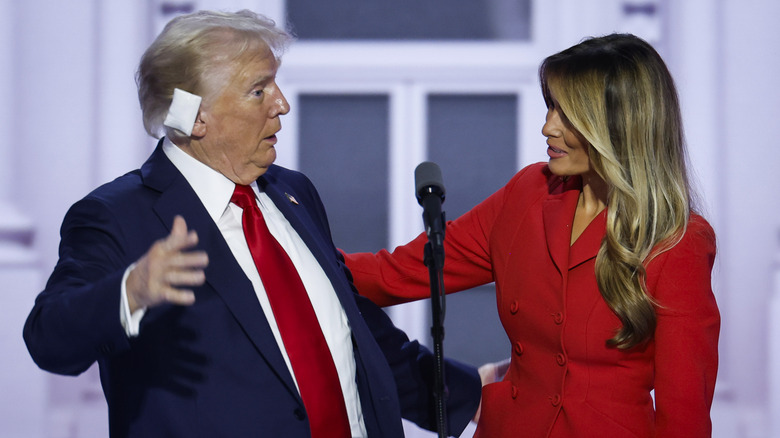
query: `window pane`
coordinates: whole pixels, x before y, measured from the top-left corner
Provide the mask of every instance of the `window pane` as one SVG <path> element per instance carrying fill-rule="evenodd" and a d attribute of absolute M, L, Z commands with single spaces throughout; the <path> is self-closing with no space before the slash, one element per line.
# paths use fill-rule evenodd
<path fill-rule="evenodd" d="M 457 40 L 529 40 L 531 32 L 531 0 L 469 0 L 463 1 L 441 0 L 357 0 L 287 0 L 287 10 L 292 29 L 300 39 L 305 40 Z"/>
<path fill-rule="evenodd" d="M 448 219 L 455 219 L 505 184 L 516 171 L 517 155 L 517 119 L 518 97 L 514 95 L 451 95 L 439 94 L 430 96 L 428 100 L 428 158 L 440 165 L 447 194 L 443 207 Z"/>
<path fill-rule="evenodd" d="M 334 241 L 338 247 L 348 252 L 373 251 L 386 247 L 388 243 L 388 138 L 389 98 L 385 95 L 321 95 L 305 94 L 300 96 L 298 105 L 300 133 L 299 160 L 301 170 L 314 182 L 326 207 Z"/>

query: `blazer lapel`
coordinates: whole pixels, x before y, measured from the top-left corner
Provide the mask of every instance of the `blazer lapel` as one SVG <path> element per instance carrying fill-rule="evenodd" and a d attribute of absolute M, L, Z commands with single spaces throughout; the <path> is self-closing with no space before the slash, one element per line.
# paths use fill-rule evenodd
<path fill-rule="evenodd" d="M 575 190 L 563 190 L 560 192 L 551 194 L 549 198 L 545 200 L 542 207 L 543 211 L 543 221 L 546 241 L 549 253 L 558 271 L 563 275 L 568 270 L 569 262 L 569 255 L 571 235 L 571 226 L 579 192 Z"/>
<path fill-rule="evenodd" d="M 211 286 L 221 298 L 256 348 L 259 353 L 287 386 L 291 393 L 298 397 L 298 392 L 266 319 L 250 282 L 238 264 L 218 228 L 186 180 L 159 148 L 144 166 L 145 182 L 162 192 L 154 207 L 155 211 L 170 231 L 175 215 L 183 216 L 189 228 L 197 231 L 199 240 L 198 248 L 205 250 L 209 257 L 209 264 L 205 271 L 207 284 Z"/>
<path fill-rule="evenodd" d="M 597 256 L 599 250 L 605 233 L 607 209 L 604 209 L 591 221 L 583 232 L 571 247 L 569 257 L 569 270 Z"/>
<path fill-rule="evenodd" d="M 580 179 L 572 177 L 552 193 L 543 205 L 543 217 L 545 233 L 549 252 L 558 270 L 562 273 L 596 257 L 603 237 L 606 223 L 606 209 L 596 216 L 572 245 L 571 240 L 571 227 L 579 196 L 581 185 Z"/>

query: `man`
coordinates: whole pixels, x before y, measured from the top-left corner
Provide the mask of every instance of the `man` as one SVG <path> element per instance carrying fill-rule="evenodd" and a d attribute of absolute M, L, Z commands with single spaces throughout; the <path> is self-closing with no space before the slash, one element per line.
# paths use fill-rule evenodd
<path fill-rule="evenodd" d="M 290 110 L 275 80 L 280 54 L 291 38 L 269 20 L 246 10 L 234 14 L 201 12 L 173 19 L 142 57 L 137 77 L 145 127 L 154 137 L 163 129 L 166 135 L 143 167 L 99 188 L 71 207 L 62 224 L 59 262 L 27 320 L 23 334 L 32 357 L 41 368 L 61 374 L 80 374 L 97 360 L 108 407 L 111 437 L 244 437 L 402 437 L 401 415 L 429 429 L 435 424 L 429 391 L 432 363 L 429 353 L 392 326 L 384 313 L 355 293 L 342 258 L 331 240 L 324 209 L 312 184 L 302 174 L 272 165 L 281 116 Z M 450 362 L 446 371 L 449 382 L 449 433 L 458 434 L 471 418 L 479 402 L 480 382 L 475 370 Z"/>

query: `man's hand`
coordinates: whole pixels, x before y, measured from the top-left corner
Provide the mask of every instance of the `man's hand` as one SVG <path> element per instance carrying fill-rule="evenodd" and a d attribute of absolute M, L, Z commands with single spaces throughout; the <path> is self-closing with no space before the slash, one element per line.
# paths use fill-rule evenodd
<path fill-rule="evenodd" d="M 141 308 L 149 308 L 165 303 L 181 305 L 190 305 L 194 303 L 195 298 L 193 290 L 178 288 L 182 286 L 186 287 L 199 286 L 205 282 L 204 268 L 208 265 L 208 255 L 203 251 L 187 251 L 199 243 L 196 231 L 188 231 L 184 218 L 176 215 L 171 232 L 167 237 L 154 243 L 146 254 L 139 260 L 127 278 L 127 295 L 130 311 L 133 312 Z"/>

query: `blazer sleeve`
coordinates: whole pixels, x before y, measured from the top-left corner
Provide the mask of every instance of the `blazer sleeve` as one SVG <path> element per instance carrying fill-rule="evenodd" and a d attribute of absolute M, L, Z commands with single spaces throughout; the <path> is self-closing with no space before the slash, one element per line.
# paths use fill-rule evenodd
<path fill-rule="evenodd" d="M 710 410 L 714 392 L 718 363 L 718 342 L 720 323 L 719 311 L 711 287 L 711 273 L 716 253 L 714 230 L 701 218 L 693 215 L 686 233 L 680 242 L 657 260 L 661 268 L 648 268 L 648 280 L 653 281 L 655 285 L 647 284 L 658 304 L 655 337 L 655 375 L 656 437 L 709 437 L 711 433 Z"/>
<path fill-rule="evenodd" d="M 88 198 L 73 205 L 66 215 L 61 228 L 60 257 L 44 290 L 39 294 L 24 326 L 23 335 L 29 352 L 38 366 L 45 370 L 59 374 L 76 375 L 88 369 L 99 357 L 129 348 L 129 343 L 120 322 L 120 282 L 127 266 L 121 244 L 122 238 L 117 231 L 116 222 L 109 208 L 100 202 Z"/>
<path fill-rule="evenodd" d="M 525 193 L 529 181 L 540 179 L 544 184 L 533 184 L 544 189 L 546 178 L 541 170 L 547 167 L 538 164 L 526 167 L 515 175 L 507 184 L 457 219 L 447 222 L 445 233 L 445 255 L 444 272 L 445 292 L 450 293 L 465 290 L 494 281 L 493 260 L 490 246 L 493 229 L 507 202 L 516 202 L 517 198 L 533 197 L 534 193 Z M 390 252 L 383 249 L 375 254 L 367 253 L 346 254 L 346 261 L 355 278 L 355 283 L 359 292 L 381 306 L 387 306 L 431 297 L 427 267 L 423 264 L 424 247 L 428 240 L 424 232 L 411 241 Z"/>

